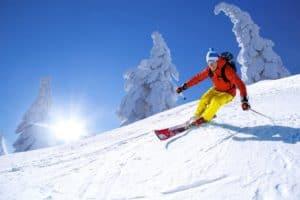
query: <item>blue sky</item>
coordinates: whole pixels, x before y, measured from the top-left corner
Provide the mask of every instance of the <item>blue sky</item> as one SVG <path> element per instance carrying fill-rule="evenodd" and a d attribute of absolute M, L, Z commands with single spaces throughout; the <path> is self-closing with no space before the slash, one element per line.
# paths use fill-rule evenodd
<path fill-rule="evenodd" d="M 64 108 L 67 113 L 74 105 L 80 108 L 80 114 L 90 120 L 89 128 L 91 132 L 99 132 L 117 127 L 120 122 L 115 115 L 115 111 L 124 95 L 122 74 L 128 69 L 137 66 L 142 59 L 148 57 L 152 46 L 151 33 L 157 30 L 162 34 L 171 50 L 173 61 L 180 74 L 180 84 L 203 68 L 205 64 L 205 55 L 208 48 L 213 47 L 220 51 L 227 50 L 232 51 L 236 56 L 239 50 L 232 30 L 232 24 L 227 16 L 221 15 L 215 16 L 213 12 L 214 6 L 221 1 L 196 1 L 176 0 L 168 1 L 155 0 L 149 1 L 138 0 L 126 1 L 107 1 L 85 0 L 78 1 L 54 0 L 37 1 L 0 0 L 0 128 L 10 146 L 17 136 L 14 132 L 24 113 L 29 107 L 37 95 L 40 78 L 44 76 L 52 76 L 52 85 L 53 105 L 58 108 Z M 240 1 L 226 1 L 232 3 L 249 12 L 253 19 L 261 28 L 261 36 L 273 40 L 276 44 L 274 50 L 281 56 L 286 67 L 294 74 L 299 73 L 298 65 L 300 26 L 300 1 L 282 0 L 262 1 L 258 0 Z M 186 92 L 187 101 L 196 100 L 209 86 L 208 81 Z"/>

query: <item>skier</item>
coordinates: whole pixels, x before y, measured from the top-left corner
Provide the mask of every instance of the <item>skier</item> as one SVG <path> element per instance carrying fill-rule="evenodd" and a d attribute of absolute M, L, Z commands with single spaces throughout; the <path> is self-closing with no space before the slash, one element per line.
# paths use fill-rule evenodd
<path fill-rule="evenodd" d="M 246 87 L 244 83 L 239 77 L 236 72 L 235 64 L 231 61 L 233 57 L 231 53 L 225 52 L 220 55 L 212 48 L 210 48 L 206 55 L 206 59 L 208 66 L 202 71 L 181 86 L 176 89 L 178 94 L 187 89 L 197 84 L 207 78 L 211 78 L 213 85 L 201 98 L 199 102 L 196 110 L 191 120 L 191 125 L 198 126 L 204 123 L 212 120 L 219 109 L 223 106 L 232 101 L 236 94 L 236 89 L 238 88 L 240 92 L 242 109 L 246 111 L 250 109 L 250 104 L 248 103 L 247 92 Z"/>

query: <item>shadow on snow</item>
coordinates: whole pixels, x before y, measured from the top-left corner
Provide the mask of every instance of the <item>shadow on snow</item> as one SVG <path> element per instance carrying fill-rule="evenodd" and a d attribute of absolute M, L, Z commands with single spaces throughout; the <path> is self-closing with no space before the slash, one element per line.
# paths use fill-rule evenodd
<path fill-rule="evenodd" d="M 233 131 L 239 134 L 243 134 L 248 136 L 247 137 L 239 136 L 233 136 L 232 139 L 236 141 L 242 141 L 240 142 L 249 141 L 281 141 L 287 143 L 294 144 L 300 141 L 300 128 L 296 128 L 292 127 L 275 125 L 266 125 L 250 127 L 240 127 L 232 125 L 221 123 L 212 122 L 208 124 L 210 125 Z M 166 143 L 165 148 L 168 149 L 170 145 L 183 137 L 187 136 L 190 132 L 193 129 L 191 129 L 180 135 L 179 137 L 173 138 Z"/>
<path fill-rule="evenodd" d="M 219 127 L 243 134 L 247 135 L 249 136 L 245 137 L 235 136 L 231 138 L 236 141 L 281 141 L 287 143 L 294 144 L 300 141 L 300 128 L 289 127 L 285 126 L 273 125 L 266 125 L 251 127 L 243 127 L 243 128 L 227 124 L 217 123 L 213 122 L 209 124 L 215 126 Z"/>

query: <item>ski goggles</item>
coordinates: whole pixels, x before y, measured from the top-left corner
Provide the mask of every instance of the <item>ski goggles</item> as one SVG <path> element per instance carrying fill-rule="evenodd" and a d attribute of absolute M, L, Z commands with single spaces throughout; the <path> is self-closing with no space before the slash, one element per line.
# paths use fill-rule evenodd
<path fill-rule="evenodd" d="M 209 64 L 207 65 L 211 65 L 217 62 L 216 60 L 209 60 L 207 63 Z"/>

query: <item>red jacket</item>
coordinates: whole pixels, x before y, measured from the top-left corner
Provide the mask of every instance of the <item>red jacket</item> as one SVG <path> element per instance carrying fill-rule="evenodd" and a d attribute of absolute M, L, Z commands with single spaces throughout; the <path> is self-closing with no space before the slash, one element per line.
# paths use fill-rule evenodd
<path fill-rule="evenodd" d="M 234 96 L 236 95 L 236 88 L 238 88 L 240 92 L 241 97 L 247 97 L 247 92 L 246 87 L 244 83 L 239 77 L 235 71 L 231 67 L 227 67 L 225 68 L 225 72 L 226 78 L 230 81 L 228 82 L 224 81 L 222 77 L 222 68 L 225 67 L 226 60 L 220 57 L 217 61 L 217 68 L 213 73 L 208 66 L 202 71 L 193 77 L 193 78 L 186 82 L 187 86 L 191 87 L 197 84 L 207 78 L 210 77 L 216 90 L 222 92 L 226 92 Z M 210 71 L 212 72 L 211 77 L 210 75 Z"/>

